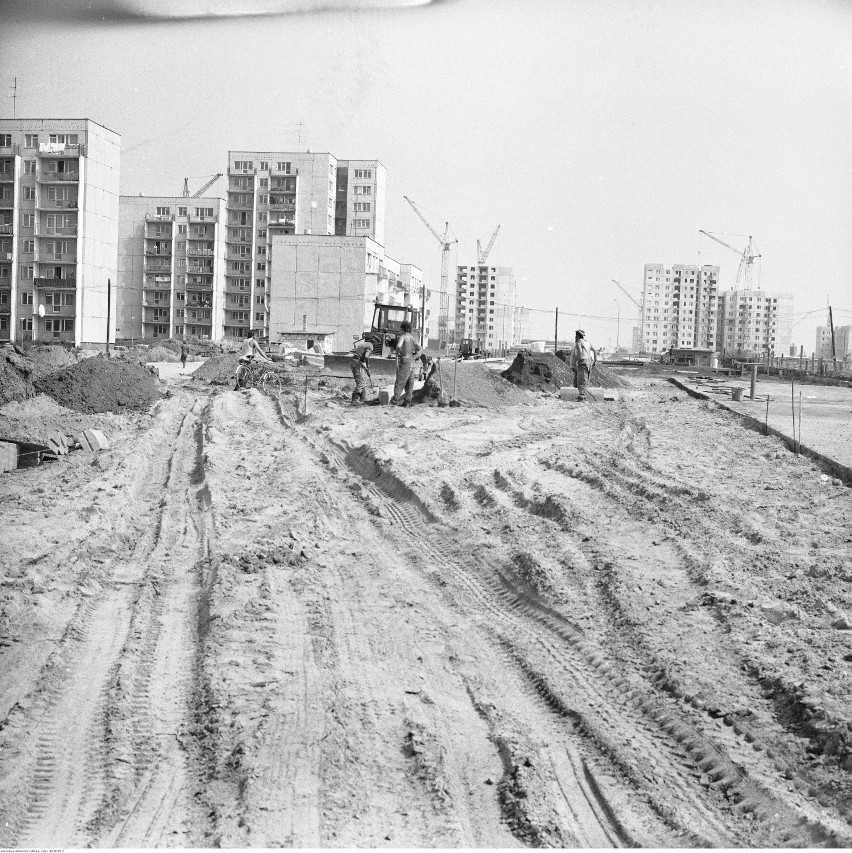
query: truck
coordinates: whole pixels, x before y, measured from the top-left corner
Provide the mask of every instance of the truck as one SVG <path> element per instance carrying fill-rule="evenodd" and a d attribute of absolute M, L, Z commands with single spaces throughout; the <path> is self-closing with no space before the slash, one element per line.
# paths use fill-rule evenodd
<path fill-rule="evenodd" d="M 473 339 L 467 338 L 462 340 L 459 349 L 459 355 L 464 359 L 476 359 L 486 357 L 479 341 Z"/>

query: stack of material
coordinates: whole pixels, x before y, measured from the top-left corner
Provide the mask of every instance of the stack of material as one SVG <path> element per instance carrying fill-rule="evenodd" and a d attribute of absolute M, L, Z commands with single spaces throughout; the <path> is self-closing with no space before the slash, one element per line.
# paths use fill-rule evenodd
<path fill-rule="evenodd" d="M 18 446 L 15 442 L 0 441 L 0 472 L 4 473 L 9 471 L 14 470 L 18 467 Z"/>
<path fill-rule="evenodd" d="M 525 388 L 553 391 L 559 388 L 573 386 L 573 374 L 568 364 L 570 351 L 561 350 L 555 356 L 551 353 L 518 353 L 510 367 L 501 375 L 511 382 Z M 627 380 L 619 376 L 599 362 L 591 372 L 589 386 L 601 388 L 629 388 L 630 384 Z"/>

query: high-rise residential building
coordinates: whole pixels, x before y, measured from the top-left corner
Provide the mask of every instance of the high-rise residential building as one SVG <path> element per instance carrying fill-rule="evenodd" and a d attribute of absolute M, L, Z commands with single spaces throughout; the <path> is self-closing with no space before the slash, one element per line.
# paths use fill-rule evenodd
<path fill-rule="evenodd" d="M 768 353 L 777 355 L 788 352 L 792 336 L 791 325 L 792 296 L 784 293 L 774 293 L 758 289 L 731 289 L 720 295 L 718 318 L 718 348 L 722 354 L 749 357 L 761 357 Z"/>
<path fill-rule="evenodd" d="M 0 340 L 34 341 L 80 345 L 103 343 L 114 338 L 115 316 L 110 314 L 110 286 L 116 287 L 120 156 L 120 135 L 88 119 L 0 119 Z"/>
<path fill-rule="evenodd" d="M 228 169 L 226 293 L 228 297 L 238 295 L 247 280 L 253 309 L 248 319 L 239 319 L 233 314 L 226 315 L 224 334 L 230 337 L 244 337 L 251 328 L 264 334 L 269 334 L 268 306 L 272 258 L 272 239 L 274 235 L 353 236 L 365 237 L 384 244 L 385 168 L 378 160 L 339 160 L 328 153 L 230 151 Z"/>
<path fill-rule="evenodd" d="M 513 267 L 478 265 L 477 266 L 457 266 L 455 325 L 454 336 L 457 343 L 464 339 L 471 339 L 483 350 L 494 352 L 507 350 L 516 343 L 516 325 L 515 316 L 517 289 Z"/>
<path fill-rule="evenodd" d="M 225 244 L 224 203 L 220 198 L 121 196 L 120 202 L 118 290 L 116 337 L 123 340 L 192 337 L 214 340 L 222 338 L 227 323 L 251 319 L 253 308 L 248 280 L 234 283 L 233 293 L 225 294 Z"/>
<path fill-rule="evenodd" d="M 719 266 L 646 264 L 644 270 L 639 339 L 640 349 L 645 352 L 660 353 L 673 348 L 716 349 Z"/>
<path fill-rule="evenodd" d="M 269 290 L 269 333 L 271 342 L 300 333 L 325 340 L 333 349 L 344 351 L 351 347 L 352 341 L 371 326 L 375 302 L 420 308 L 423 294 L 422 271 L 414 265 L 399 263 L 385 254 L 384 247 L 369 237 L 305 234 L 286 234 L 275 232 L 270 240 L 274 259 Z"/>
<path fill-rule="evenodd" d="M 816 344 L 814 353 L 817 358 L 832 359 L 832 358 L 843 359 L 852 354 L 852 326 L 834 326 L 834 339 L 832 345 L 832 337 L 831 326 L 818 326 L 816 332 Z"/>

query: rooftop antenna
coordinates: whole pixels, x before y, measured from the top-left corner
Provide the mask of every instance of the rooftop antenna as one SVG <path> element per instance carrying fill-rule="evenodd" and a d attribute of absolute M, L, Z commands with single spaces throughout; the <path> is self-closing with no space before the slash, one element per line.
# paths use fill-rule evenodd
<path fill-rule="evenodd" d="M 298 139 L 297 146 L 300 151 L 301 149 L 302 131 L 302 127 L 304 127 L 304 123 L 300 122 L 295 122 L 297 129 Z"/>
<path fill-rule="evenodd" d="M 13 79 L 13 85 L 11 89 L 12 94 L 8 96 L 13 100 L 13 118 L 17 117 L 16 116 L 16 101 L 18 96 L 17 91 L 17 75 Z"/>

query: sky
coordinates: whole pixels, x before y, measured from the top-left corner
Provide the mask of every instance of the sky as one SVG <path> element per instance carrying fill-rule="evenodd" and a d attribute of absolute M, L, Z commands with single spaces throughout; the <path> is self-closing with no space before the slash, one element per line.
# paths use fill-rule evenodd
<path fill-rule="evenodd" d="M 488 263 L 515 267 L 519 303 L 534 309 L 533 334 L 552 337 L 557 305 L 562 339 L 580 326 L 599 347 L 628 342 L 638 311 L 613 278 L 638 300 L 646 262 L 719 264 L 722 289 L 734 286 L 738 254 L 698 234 L 702 228 L 742 249 L 753 234 L 761 288 L 793 294 L 793 341 L 810 351 L 831 302 L 836 326 L 852 323 L 852 4 L 812 0 L 677 0 L 602 0 L 598 2 L 462 0 L 418 4 L 417 0 L 183 0 L 4 0 L 6 22 L 0 31 L 0 117 L 12 117 L 11 85 L 17 76 L 17 117 L 88 117 L 122 134 L 121 193 L 180 194 L 185 176 L 193 187 L 226 168 L 228 149 L 328 151 L 340 159 L 380 159 L 387 169 L 386 245 L 391 257 L 423 267 L 427 285 L 439 289 L 440 246 L 402 198 L 413 198 L 440 231 L 447 220 L 456 240 L 450 263 L 475 264 L 476 245 L 502 226 Z M 228 9 L 265 14 L 202 17 Z"/>

